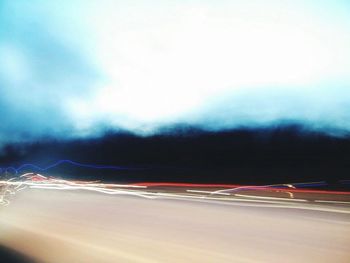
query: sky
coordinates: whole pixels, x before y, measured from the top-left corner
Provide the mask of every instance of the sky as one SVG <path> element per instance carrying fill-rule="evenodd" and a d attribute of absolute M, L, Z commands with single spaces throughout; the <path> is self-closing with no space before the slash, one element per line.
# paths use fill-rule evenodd
<path fill-rule="evenodd" d="M 161 132 L 162 128 L 179 124 L 194 126 L 206 130 L 216 131 L 246 127 L 250 128 L 273 127 L 290 123 L 302 125 L 305 129 L 319 131 L 335 136 L 348 136 L 350 132 L 350 3 L 344 0 L 310 1 L 289 0 L 209 1 L 184 0 L 170 1 L 69 0 L 55 1 L 33 0 L 0 0 L 0 144 L 11 142 L 33 141 L 48 137 L 60 139 L 96 137 L 107 131 L 126 130 L 143 136 Z"/>

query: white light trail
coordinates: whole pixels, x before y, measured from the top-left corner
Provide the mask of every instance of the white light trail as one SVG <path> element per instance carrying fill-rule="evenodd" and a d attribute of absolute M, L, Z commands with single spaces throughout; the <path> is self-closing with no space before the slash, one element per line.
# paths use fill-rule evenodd
<path fill-rule="evenodd" d="M 319 200 L 313 200 L 320 205 L 314 206 L 307 205 L 308 201 L 304 199 L 286 198 L 253 195 L 247 194 L 234 194 L 230 191 L 245 190 L 265 190 L 270 186 L 246 187 L 238 187 L 233 189 L 214 191 L 210 191 L 190 189 L 182 189 L 178 192 L 167 192 L 163 188 L 160 192 L 153 189 L 144 190 L 147 186 L 124 184 L 107 184 L 94 181 L 73 181 L 46 177 L 39 174 L 28 173 L 20 176 L 17 181 L 13 178 L 0 181 L 0 204 L 5 206 L 9 205 L 9 196 L 14 195 L 20 191 L 27 189 L 60 190 L 65 191 L 88 191 L 111 195 L 126 195 L 139 197 L 147 199 L 164 199 L 190 201 L 196 201 L 210 203 L 218 203 L 227 205 L 263 207 L 268 208 L 280 208 L 297 209 L 344 213 L 349 214 L 350 210 L 330 207 L 323 207 L 327 204 L 337 204 L 348 205 L 350 202 Z M 296 188 L 292 185 L 284 185 L 290 188 Z M 184 194 L 183 191 L 194 194 Z M 226 195 L 224 197 L 219 195 Z"/>

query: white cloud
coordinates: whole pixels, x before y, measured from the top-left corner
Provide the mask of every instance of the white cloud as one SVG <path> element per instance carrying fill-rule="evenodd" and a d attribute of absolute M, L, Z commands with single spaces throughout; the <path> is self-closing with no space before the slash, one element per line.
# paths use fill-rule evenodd
<path fill-rule="evenodd" d="M 350 124 L 342 120 L 349 115 L 348 107 L 350 79 L 350 19 L 347 15 L 350 5 L 342 1 L 299 1 L 295 0 L 209 1 L 116 1 L 112 0 L 96 1 L 34 1 L 29 4 L 8 0 L 0 16 L 0 54 L 3 63 L 0 67 L 0 90 L 9 97 L 0 96 L 0 106 L 6 104 L 9 122 L 3 121 L 10 132 L 21 130 L 18 122 L 12 127 L 12 120 L 26 118 L 36 127 L 40 135 L 53 131 L 79 135 L 91 135 L 101 127 L 117 129 L 122 128 L 138 132 L 151 132 L 164 125 L 186 123 L 212 129 L 231 128 L 247 125 L 268 125 L 288 118 L 310 127 L 344 129 L 350 131 Z M 47 117 L 52 115 L 59 116 L 59 120 Z"/>
<path fill-rule="evenodd" d="M 253 94 L 256 89 L 275 87 L 285 88 L 314 86 L 326 82 L 344 80 L 350 83 L 347 74 L 350 70 L 349 28 L 336 22 L 322 19 L 318 11 L 319 5 L 305 7 L 291 1 L 285 6 L 278 4 L 274 1 L 236 1 L 236 3 L 221 1 L 214 3 L 190 1 L 191 2 L 179 2 L 173 5 L 165 2 L 147 5 L 140 3 L 134 5 L 109 2 L 108 8 L 100 5 L 94 13 L 92 37 L 95 48 L 92 53 L 102 70 L 106 75 L 106 84 L 97 87 L 94 96 L 88 98 L 80 97 L 70 101 L 75 119 L 88 118 L 92 124 L 95 117 L 99 120 L 104 117 L 116 126 L 132 122 L 135 126 L 147 123 L 172 122 L 198 109 L 204 102 L 229 91 L 237 91 L 250 89 Z M 75 110 L 77 105 L 88 105 Z"/>

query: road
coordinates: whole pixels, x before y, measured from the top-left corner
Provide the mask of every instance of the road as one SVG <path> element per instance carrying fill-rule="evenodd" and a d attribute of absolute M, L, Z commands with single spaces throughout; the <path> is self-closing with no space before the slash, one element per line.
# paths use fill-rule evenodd
<path fill-rule="evenodd" d="M 260 192 L 250 196 L 214 196 L 202 189 L 172 190 L 170 195 L 164 190 L 150 198 L 122 193 L 111 195 L 84 190 L 36 189 L 27 188 L 12 196 L 9 205 L 0 207 L 0 244 L 20 252 L 40 262 L 133 262 L 138 263 L 171 262 L 240 262 L 244 263 L 257 262 L 350 262 L 350 206 L 347 201 L 329 202 L 315 202 L 279 199 L 263 196 Z"/>

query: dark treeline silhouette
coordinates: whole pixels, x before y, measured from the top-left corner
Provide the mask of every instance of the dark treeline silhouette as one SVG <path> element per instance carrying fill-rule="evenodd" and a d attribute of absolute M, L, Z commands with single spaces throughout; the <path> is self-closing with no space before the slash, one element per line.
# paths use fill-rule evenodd
<path fill-rule="evenodd" d="M 11 165 L 18 165 L 28 162 L 46 166 L 60 159 L 69 159 L 84 163 L 131 166 L 148 169 L 125 171 L 96 170 L 73 167 L 66 164 L 46 172 L 44 174 L 79 179 L 98 179 L 108 181 L 126 182 L 147 181 L 166 181 L 216 183 L 236 183 L 259 184 L 324 180 L 334 182 L 340 179 L 350 179 L 350 138 L 333 137 L 318 133 L 303 132 L 297 125 L 272 129 L 245 129 L 217 132 L 208 132 L 188 127 L 177 127 L 158 135 L 144 137 L 126 133 L 107 133 L 101 138 L 66 141 L 45 140 L 29 144 L 14 144 L 4 147 L 0 160 L 2 166 Z"/>

